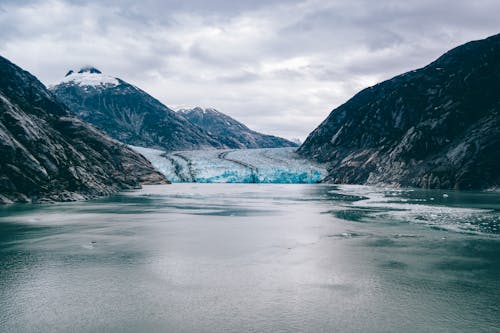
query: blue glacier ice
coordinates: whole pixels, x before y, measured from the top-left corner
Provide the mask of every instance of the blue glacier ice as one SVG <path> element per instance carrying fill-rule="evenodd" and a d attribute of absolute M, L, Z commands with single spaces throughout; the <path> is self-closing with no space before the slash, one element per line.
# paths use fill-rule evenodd
<path fill-rule="evenodd" d="M 154 149 L 130 146 L 144 156 L 161 172 L 172 182 L 226 183 L 318 183 L 327 173 L 324 165 L 318 164 L 302 158 L 295 152 L 296 148 L 273 148 L 230 150 L 206 150 L 167 152 Z"/>

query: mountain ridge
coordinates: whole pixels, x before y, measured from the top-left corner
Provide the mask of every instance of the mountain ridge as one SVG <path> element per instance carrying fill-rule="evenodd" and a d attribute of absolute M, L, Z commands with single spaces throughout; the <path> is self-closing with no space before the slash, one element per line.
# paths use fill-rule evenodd
<path fill-rule="evenodd" d="M 242 123 L 231 117 L 213 108 L 193 107 L 195 108 L 179 109 L 177 112 L 181 114 L 191 122 L 206 130 L 219 140 L 223 144 L 229 148 L 235 149 L 256 148 L 270 148 L 293 147 L 297 147 L 297 144 L 289 140 L 279 137 L 260 133 L 252 130 Z"/>
<path fill-rule="evenodd" d="M 105 75 L 98 70 L 82 71 L 70 71 L 66 77 L 58 84 L 51 86 L 50 90 L 63 102 L 67 105 L 74 114 L 105 132 L 113 138 L 130 145 L 169 150 L 204 149 L 225 148 L 215 138 L 199 127 L 189 122 L 155 98 L 138 88 L 121 79 Z"/>
<path fill-rule="evenodd" d="M 497 163 L 500 159 L 500 95 L 497 87 L 500 79 L 500 34 L 486 39 L 467 43 L 449 51 L 425 67 L 399 75 L 361 91 L 345 103 L 332 111 L 328 117 L 310 134 L 298 151 L 302 156 L 329 163 L 329 174 L 325 181 L 336 183 L 386 184 L 432 188 L 481 189 L 498 186 L 500 182 L 500 173 Z"/>
<path fill-rule="evenodd" d="M 165 178 L 155 170 L 147 160 L 124 145 L 108 137 L 98 130 L 72 115 L 65 105 L 61 104 L 49 90 L 36 78 L 0 55 L 0 156 L 0 203 L 56 201 L 70 201 L 91 198 L 102 195 L 107 195 L 125 189 L 137 188 L 141 183 L 166 183 Z"/>

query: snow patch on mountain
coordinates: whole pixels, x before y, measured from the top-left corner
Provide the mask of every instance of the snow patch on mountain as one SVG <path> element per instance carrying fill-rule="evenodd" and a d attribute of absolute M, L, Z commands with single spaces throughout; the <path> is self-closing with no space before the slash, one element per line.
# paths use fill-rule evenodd
<path fill-rule="evenodd" d="M 70 70 L 65 77 L 60 83 L 71 83 L 76 84 L 82 86 L 91 86 L 95 87 L 106 86 L 116 86 L 120 84 L 118 80 L 114 77 L 102 74 L 100 71 L 92 67 L 87 67 L 81 69 L 77 72 Z"/>
<path fill-rule="evenodd" d="M 201 112 L 203 114 L 213 113 L 221 115 L 225 115 L 214 108 L 208 108 L 194 107 L 192 108 L 180 108 L 176 109 L 176 111 L 182 114 L 183 113 L 189 113 L 195 111 Z"/>
<path fill-rule="evenodd" d="M 175 111 L 181 113 L 187 113 L 195 109 L 205 111 L 204 113 L 205 113 L 209 110 L 216 110 L 215 108 L 211 107 L 201 107 L 196 105 L 186 104 L 176 104 L 174 105 L 169 105 L 170 108 Z"/>

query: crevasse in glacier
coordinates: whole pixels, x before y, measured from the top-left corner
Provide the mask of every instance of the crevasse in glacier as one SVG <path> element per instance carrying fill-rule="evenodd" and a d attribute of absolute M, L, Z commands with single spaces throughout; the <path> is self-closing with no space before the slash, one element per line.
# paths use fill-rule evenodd
<path fill-rule="evenodd" d="M 324 165 L 317 164 L 299 157 L 295 152 L 295 148 L 273 148 L 230 150 L 206 150 L 167 152 L 147 148 L 130 146 L 143 155 L 172 182 L 230 183 L 317 183 L 327 174 Z"/>

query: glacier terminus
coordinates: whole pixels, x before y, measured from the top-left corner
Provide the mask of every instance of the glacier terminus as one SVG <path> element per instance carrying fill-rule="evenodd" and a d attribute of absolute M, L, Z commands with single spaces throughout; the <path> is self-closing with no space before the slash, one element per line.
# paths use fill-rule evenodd
<path fill-rule="evenodd" d="M 319 163 L 315 163 L 305 159 L 296 154 L 296 147 L 279 148 L 202 150 L 166 152 L 155 149 L 133 146 L 129 146 L 147 158 L 157 170 L 164 174 L 169 181 L 176 182 L 220 183 L 318 183 L 327 173 L 325 166 Z"/>

